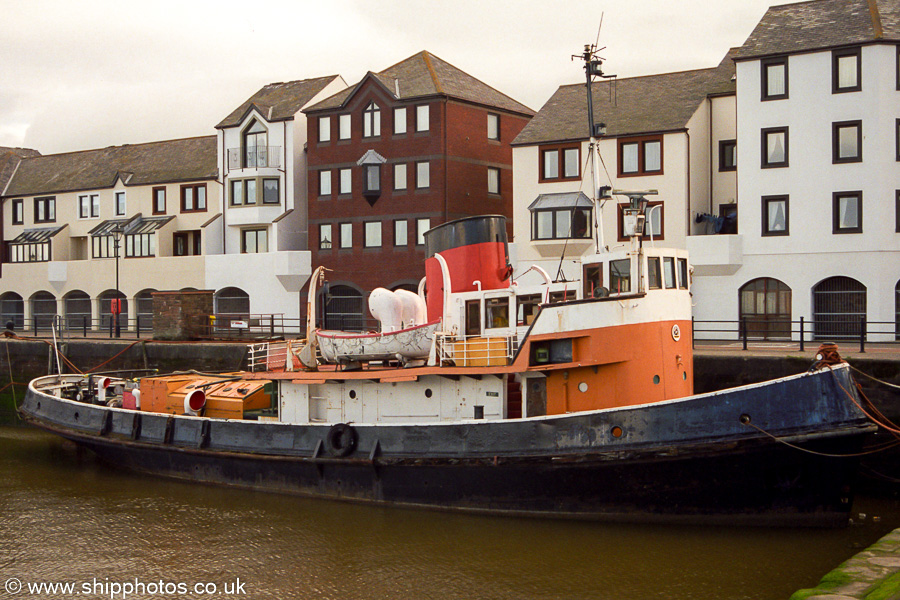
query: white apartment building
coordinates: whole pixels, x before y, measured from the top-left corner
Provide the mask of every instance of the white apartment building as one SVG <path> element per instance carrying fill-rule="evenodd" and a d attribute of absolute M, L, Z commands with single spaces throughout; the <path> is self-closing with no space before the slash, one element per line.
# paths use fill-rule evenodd
<path fill-rule="evenodd" d="M 730 54 L 715 68 L 596 82 L 591 85 L 594 122 L 606 129 L 599 141 L 600 184 L 623 190 L 658 190 L 658 195 L 648 197 L 650 206 L 644 242 L 684 248 L 688 235 L 709 229 L 712 219 L 696 223 L 697 214 L 733 214 L 735 209 L 734 132 L 734 65 Z M 516 277 L 534 264 L 541 266 L 556 280 L 581 278 L 576 259 L 596 250 L 593 238 L 592 178 L 590 168 L 586 87 L 584 83 L 561 86 L 513 142 L 514 198 L 514 250 L 516 254 Z M 622 209 L 628 198 L 618 197 L 606 203 L 602 213 L 603 245 L 611 247 L 627 243 L 622 230 Z M 537 283 L 537 273 L 524 274 L 523 282 Z"/>
<path fill-rule="evenodd" d="M 3 262 L 0 274 L 0 320 L 4 324 L 11 322 L 17 327 L 48 327 L 55 315 L 63 315 L 71 327 L 106 327 L 114 298 L 122 299 L 122 325 L 130 318 L 132 328 L 142 316 L 142 329 L 150 326 L 153 290 L 207 289 L 208 255 L 222 253 L 220 230 L 221 215 L 220 186 L 216 181 L 215 136 L 201 137 L 23 158 L 18 162 L 2 196 Z M 116 261 L 116 235 L 119 243 Z"/>
<path fill-rule="evenodd" d="M 749 336 L 771 339 L 799 338 L 799 319 L 804 318 L 805 340 L 858 338 L 865 319 L 871 340 L 893 340 L 900 332 L 900 5 L 894 0 L 819 0 L 770 8 L 736 56 L 736 93 L 739 226 L 736 235 L 691 237 L 687 240 L 694 266 L 695 319 L 703 320 L 745 321 Z"/>

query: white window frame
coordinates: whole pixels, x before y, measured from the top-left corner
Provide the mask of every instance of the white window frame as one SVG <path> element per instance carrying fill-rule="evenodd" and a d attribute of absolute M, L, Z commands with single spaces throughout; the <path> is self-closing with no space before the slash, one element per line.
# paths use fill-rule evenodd
<path fill-rule="evenodd" d="M 393 112 L 393 133 L 397 135 L 407 134 L 407 111 L 406 107 L 396 107 Z"/>
<path fill-rule="evenodd" d="M 416 189 L 426 189 L 430 187 L 430 162 L 428 161 L 416 162 Z"/>
<path fill-rule="evenodd" d="M 382 247 L 382 231 L 383 227 L 381 221 L 369 221 L 364 223 L 364 248 L 375 248 Z"/>
<path fill-rule="evenodd" d="M 393 167 L 393 174 L 394 178 L 393 187 L 394 191 L 404 191 L 408 189 L 408 168 L 406 163 L 396 163 Z"/>
<path fill-rule="evenodd" d="M 405 219 L 399 219 L 394 221 L 394 247 L 404 247 L 408 245 L 408 221 Z"/>
<path fill-rule="evenodd" d="M 324 117 L 319 117 L 319 124 L 318 141 L 322 143 L 331 141 L 331 116 L 326 116 Z"/>
<path fill-rule="evenodd" d="M 352 120 L 350 114 L 341 114 L 338 119 L 339 121 L 339 140 L 350 140 L 352 133 Z"/>
<path fill-rule="evenodd" d="M 416 106 L 416 132 L 426 132 L 430 130 L 430 114 L 429 105 L 420 105 Z"/>
<path fill-rule="evenodd" d="M 332 170 L 319 170 L 318 197 L 332 196 Z"/>
<path fill-rule="evenodd" d="M 339 224 L 339 247 L 342 249 L 348 249 L 353 247 L 353 228 L 351 222 L 344 222 Z"/>
<path fill-rule="evenodd" d="M 424 233 L 430 229 L 431 229 L 430 218 L 418 218 L 416 221 L 416 246 L 422 246 L 425 242 L 424 237 Z"/>
<path fill-rule="evenodd" d="M 352 170 L 349 168 L 343 168 L 339 170 L 339 195 L 345 195 L 352 194 Z"/>

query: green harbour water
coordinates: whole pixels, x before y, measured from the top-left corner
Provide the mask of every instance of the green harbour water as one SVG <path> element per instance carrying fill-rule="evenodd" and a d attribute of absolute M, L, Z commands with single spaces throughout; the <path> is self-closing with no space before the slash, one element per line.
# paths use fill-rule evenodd
<path fill-rule="evenodd" d="M 26 586 L 15 598 L 170 598 L 467 599 L 785 599 L 800 588 L 814 586 L 822 575 L 900 525 L 900 506 L 896 501 L 859 498 L 853 511 L 867 513 L 856 524 L 837 530 L 638 525 L 476 516 L 431 511 L 379 507 L 278 495 L 166 480 L 114 469 L 69 443 L 33 428 L 9 424 L 0 426 L 0 597 L 6 598 L 2 586 L 12 578 L 24 584 L 69 583 L 79 592 L 74 595 L 31 594 Z M 188 592 L 151 594 L 147 584 L 184 585 Z M 124 583 L 146 587 L 125 595 Z"/>

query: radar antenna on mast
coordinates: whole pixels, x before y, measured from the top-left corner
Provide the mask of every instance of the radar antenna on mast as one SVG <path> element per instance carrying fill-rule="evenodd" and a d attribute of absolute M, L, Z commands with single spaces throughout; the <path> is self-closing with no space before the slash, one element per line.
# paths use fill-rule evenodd
<path fill-rule="evenodd" d="M 581 55 L 572 55 L 572 60 L 578 59 L 583 60 L 586 77 L 587 111 L 588 115 L 589 153 L 591 159 L 592 181 L 592 190 L 591 194 L 594 205 L 594 225 L 596 250 L 598 253 L 605 250 L 602 222 L 602 208 L 609 196 L 601 190 L 599 180 L 599 172 L 597 164 L 597 157 L 599 153 L 598 139 L 606 134 L 606 124 L 602 122 L 595 125 L 593 106 L 592 84 L 595 78 L 606 79 L 614 79 L 617 75 L 608 75 L 603 72 L 602 66 L 605 59 L 598 54 L 607 47 L 598 47 L 599 43 L 600 28 L 602 28 L 603 15 L 602 14 L 596 43 L 591 45 L 586 44 Z"/>

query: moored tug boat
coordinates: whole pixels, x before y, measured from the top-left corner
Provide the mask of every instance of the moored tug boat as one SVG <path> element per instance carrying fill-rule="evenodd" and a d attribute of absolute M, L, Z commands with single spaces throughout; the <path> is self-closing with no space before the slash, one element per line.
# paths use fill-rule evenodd
<path fill-rule="evenodd" d="M 778 380 L 704 395 L 692 395 L 689 265 L 684 251 L 642 247 L 636 237 L 631 248 L 586 257 L 580 284 L 546 282 L 529 288 L 510 282 L 503 217 L 468 218 L 438 226 L 426 234 L 425 322 L 441 324 L 430 336 L 427 353 L 402 359 L 364 354 L 330 363 L 315 349 L 316 330 L 305 345 L 257 345 L 251 371 L 218 375 L 186 373 L 135 380 L 65 375 L 34 379 L 20 410 L 26 421 L 75 441 L 113 464 L 169 477 L 314 496 L 461 510 L 599 519 L 685 521 L 830 526 L 847 522 L 858 453 L 865 435 L 873 430 L 859 407 L 846 363 Z"/>
<path fill-rule="evenodd" d="M 426 275 L 418 294 L 372 293 L 369 306 L 382 327 L 370 333 L 325 331 L 315 328 L 315 291 L 325 272 L 317 268 L 310 285 L 306 340 L 253 345 L 247 372 L 220 374 L 186 373 L 132 379 L 61 374 L 33 380 L 19 411 L 26 421 L 87 447 L 108 462 L 139 471 L 188 480 L 328 498 L 478 512 L 597 519 L 775 525 L 839 525 L 848 522 L 859 451 L 866 436 L 875 430 L 864 414 L 846 363 L 822 365 L 800 375 L 708 394 L 693 395 L 690 267 L 686 251 L 641 245 L 648 191 L 614 192 L 630 198 L 623 220 L 630 246 L 609 251 L 602 243 L 602 227 L 594 223 L 595 253 L 583 257 L 579 281 L 556 282 L 535 266 L 543 281 L 529 285 L 513 282 L 503 216 L 472 217 L 444 223 L 426 233 Z M 595 216 L 604 200 L 594 168 Z M 592 48 L 585 49 L 586 68 L 595 69 Z M 596 141 L 591 137 L 591 158 L 596 161 Z"/>

